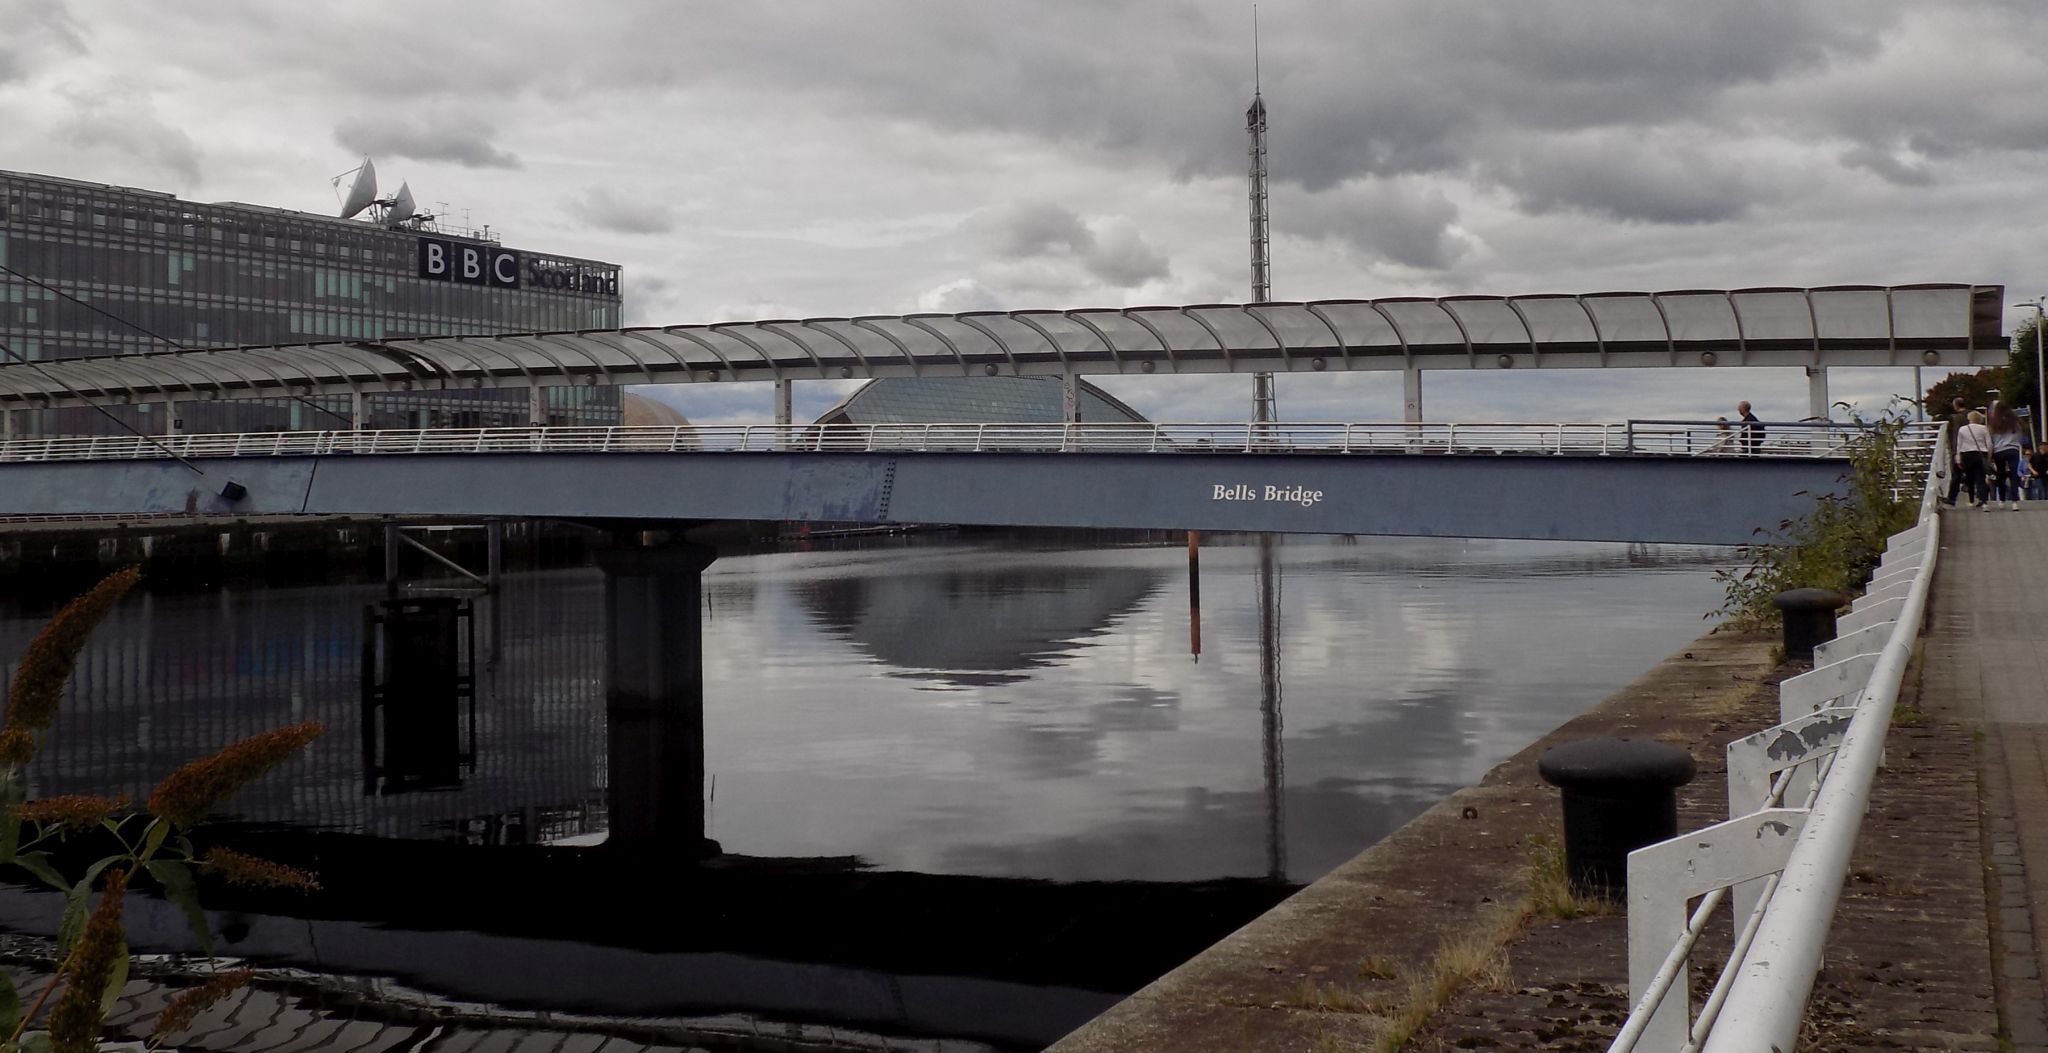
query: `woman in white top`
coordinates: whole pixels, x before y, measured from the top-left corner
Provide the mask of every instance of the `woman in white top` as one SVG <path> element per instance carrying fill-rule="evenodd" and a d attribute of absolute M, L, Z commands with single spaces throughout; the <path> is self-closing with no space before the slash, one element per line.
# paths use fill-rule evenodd
<path fill-rule="evenodd" d="M 1991 445 L 1991 435 L 1985 423 L 1985 414 L 1980 411 L 1971 411 L 1968 416 L 1968 422 L 1957 429 L 1956 450 L 1961 466 L 1963 484 L 1971 496 L 1972 505 L 1986 509 L 1986 471 Z"/>
<path fill-rule="evenodd" d="M 1994 500 L 2006 502 L 2012 510 L 2019 510 L 2019 465 L 2026 436 L 2018 417 L 2003 403 L 1992 406 L 1989 424 L 1991 444 L 1990 460 L 1993 473 Z"/>

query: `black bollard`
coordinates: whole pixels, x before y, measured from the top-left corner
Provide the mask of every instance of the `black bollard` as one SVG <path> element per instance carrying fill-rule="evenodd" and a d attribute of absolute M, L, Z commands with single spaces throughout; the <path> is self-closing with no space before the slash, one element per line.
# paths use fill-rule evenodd
<path fill-rule="evenodd" d="M 1601 738 L 1571 742 L 1544 752 L 1537 765 L 1543 779 L 1562 790 L 1566 870 L 1572 885 L 1582 892 L 1621 902 L 1626 896 L 1627 854 L 1633 849 L 1674 837 L 1677 831 L 1676 788 L 1690 782 L 1696 772 L 1692 756 L 1680 749 L 1653 741 Z"/>
<path fill-rule="evenodd" d="M 1812 661 L 1816 644 L 1832 641 L 1836 635 L 1836 611 L 1850 602 L 1848 597 L 1831 590 L 1816 588 L 1801 588 L 1778 593 L 1772 599 L 1773 605 L 1782 613 L 1785 656 L 1789 660 Z"/>

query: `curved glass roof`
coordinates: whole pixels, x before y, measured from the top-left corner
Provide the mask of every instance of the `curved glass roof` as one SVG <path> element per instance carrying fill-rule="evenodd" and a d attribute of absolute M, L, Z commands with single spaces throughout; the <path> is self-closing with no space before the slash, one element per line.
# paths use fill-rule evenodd
<path fill-rule="evenodd" d="M 465 388 L 836 378 L 1564 367 L 1985 365 L 2006 359 L 2002 285 L 1920 285 L 1380 299 L 821 318 L 562 332 L 330 342 L 168 352 L 0 365 L 0 408 L 78 404 L 85 400 L 148 401 Z"/>

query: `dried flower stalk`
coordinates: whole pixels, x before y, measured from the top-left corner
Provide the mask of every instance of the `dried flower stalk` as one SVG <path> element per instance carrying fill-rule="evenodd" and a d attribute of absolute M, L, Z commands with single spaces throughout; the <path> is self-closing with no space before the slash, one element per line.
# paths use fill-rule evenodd
<path fill-rule="evenodd" d="M 64 970 L 65 988 L 50 1013 L 48 1025 L 53 1053 L 96 1053 L 102 1021 L 101 1001 L 115 964 L 125 945 L 121 916 L 129 872 L 116 868 L 107 872 L 100 900 L 88 917 L 78 943 Z"/>
<path fill-rule="evenodd" d="M 126 796 L 112 798 L 88 795 L 62 795 L 29 802 L 12 809 L 14 817 L 20 820 L 69 830 L 87 830 L 96 828 L 103 822 L 129 806 L 131 800 Z"/>
<path fill-rule="evenodd" d="M 255 978 L 254 970 L 245 968 L 217 975 L 204 983 L 183 991 L 167 1005 L 158 1018 L 151 1032 L 152 1039 L 162 1039 L 190 1029 L 199 1014 L 233 992 L 250 983 Z"/>
<path fill-rule="evenodd" d="M 10 687 L 9 700 L 1 725 L 10 731 L 47 729 L 54 721 L 65 685 L 76 666 L 78 656 L 94 628 L 141 577 L 140 566 L 132 566 L 108 576 L 82 596 L 69 603 L 50 620 L 25 652 Z"/>
<path fill-rule="evenodd" d="M 228 849 L 216 847 L 208 850 L 201 859 L 201 867 L 204 872 L 239 886 L 289 888 L 307 892 L 318 891 L 320 886 L 316 877 L 309 872 Z"/>
<path fill-rule="evenodd" d="M 191 762 L 168 775 L 152 791 L 148 803 L 149 811 L 181 827 L 191 827 L 204 818 L 218 802 L 279 764 L 324 732 L 324 725 L 310 721 L 263 733 L 236 743 L 210 757 Z"/>

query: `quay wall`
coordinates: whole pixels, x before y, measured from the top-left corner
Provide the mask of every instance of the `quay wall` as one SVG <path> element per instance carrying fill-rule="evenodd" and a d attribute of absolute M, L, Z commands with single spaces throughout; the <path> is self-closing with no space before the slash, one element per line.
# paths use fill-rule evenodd
<path fill-rule="evenodd" d="M 1374 1048 L 1390 1015 L 1407 999 L 1412 978 L 1424 972 L 1446 945 L 1499 929 L 1525 898 L 1534 837 L 1556 834 L 1559 824 L 1558 794 L 1537 777 L 1536 759 L 1565 741 L 1600 736 L 1656 739 L 1688 749 L 1701 773 L 1681 794 L 1681 830 L 1725 818 L 1724 743 L 1775 723 L 1774 635 L 1722 631 L 1704 635 L 1607 698 L 1494 768 L 1478 783 L 1459 791 L 1274 908 L 1053 1045 L 1049 1053 L 1144 1053 Z M 1589 967 L 1604 1011 L 1586 1014 L 1584 1038 L 1612 1033 L 1626 1009 L 1625 952 L 1608 948 Z"/>

